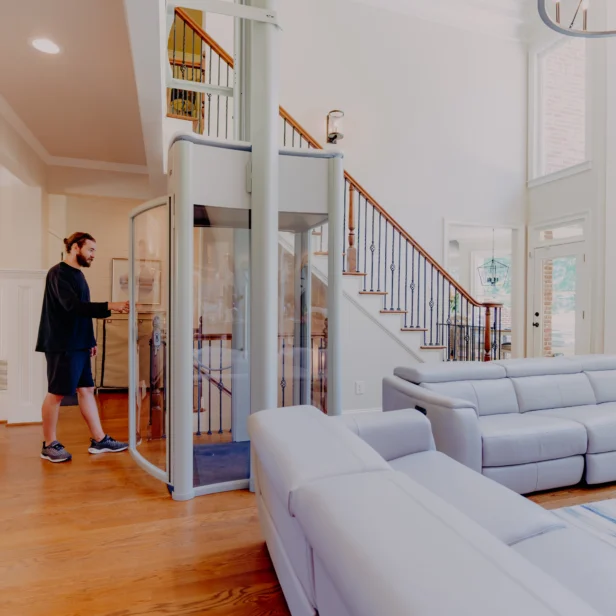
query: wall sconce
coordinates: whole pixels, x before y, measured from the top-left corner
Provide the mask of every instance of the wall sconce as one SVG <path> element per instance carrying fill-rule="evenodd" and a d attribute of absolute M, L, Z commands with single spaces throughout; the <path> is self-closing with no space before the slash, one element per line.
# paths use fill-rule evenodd
<path fill-rule="evenodd" d="M 332 110 L 327 115 L 327 143 L 332 144 L 336 144 L 338 140 L 343 138 L 344 136 L 342 132 L 342 119 L 344 116 L 344 112 L 340 110 Z"/>

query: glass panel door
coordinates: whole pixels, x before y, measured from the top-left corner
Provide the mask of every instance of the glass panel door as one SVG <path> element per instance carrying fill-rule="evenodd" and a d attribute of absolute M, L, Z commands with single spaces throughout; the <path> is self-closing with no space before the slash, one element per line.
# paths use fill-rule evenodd
<path fill-rule="evenodd" d="M 250 449 L 247 423 L 250 407 L 250 368 L 248 320 L 250 281 L 250 210 L 195 205 L 194 210 L 194 255 L 193 364 L 193 486 L 200 487 L 224 483 L 247 481 L 250 475 Z"/>
<path fill-rule="evenodd" d="M 569 356 L 589 352 L 588 319 L 587 301 L 589 293 L 584 250 L 584 243 L 575 243 L 535 249 L 534 294 L 534 307 L 532 317 L 534 356 L 541 357 Z"/>
<path fill-rule="evenodd" d="M 168 410 L 168 344 L 167 335 L 169 319 L 169 274 L 170 244 L 169 206 L 166 200 L 145 207 L 133 217 L 131 242 L 132 258 L 129 264 L 132 273 L 133 287 L 131 314 L 133 332 L 132 345 L 131 412 L 134 416 L 135 450 L 148 465 L 148 470 L 160 479 L 168 480 L 169 463 L 168 454 L 169 421 Z M 114 273 L 113 287 L 116 301 L 121 298 L 116 293 L 128 293 L 128 267 L 126 272 Z"/>

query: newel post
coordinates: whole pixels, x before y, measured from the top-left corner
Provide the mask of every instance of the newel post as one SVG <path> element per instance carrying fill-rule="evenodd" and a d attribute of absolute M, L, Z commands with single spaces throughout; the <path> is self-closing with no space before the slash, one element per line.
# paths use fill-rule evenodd
<path fill-rule="evenodd" d="M 354 189 L 352 185 L 349 185 L 349 205 L 348 228 L 348 239 L 347 262 L 347 270 L 354 273 L 357 269 L 357 250 L 355 246 L 355 223 L 354 200 Z"/>
<path fill-rule="evenodd" d="M 484 348 L 484 361 L 487 362 L 491 361 L 491 309 L 489 305 L 485 305 L 485 309 Z"/>

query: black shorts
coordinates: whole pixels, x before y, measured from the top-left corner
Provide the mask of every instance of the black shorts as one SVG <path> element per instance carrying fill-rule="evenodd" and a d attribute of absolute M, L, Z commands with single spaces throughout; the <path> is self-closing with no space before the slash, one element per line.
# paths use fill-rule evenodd
<path fill-rule="evenodd" d="M 91 368 L 91 358 L 89 349 L 84 351 L 75 351 L 55 353 L 45 353 L 47 364 L 48 390 L 49 393 L 60 396 L 68 396 L 75 395 L 77 388 L 89 388 L 94 387 L 94 383 Z"/>

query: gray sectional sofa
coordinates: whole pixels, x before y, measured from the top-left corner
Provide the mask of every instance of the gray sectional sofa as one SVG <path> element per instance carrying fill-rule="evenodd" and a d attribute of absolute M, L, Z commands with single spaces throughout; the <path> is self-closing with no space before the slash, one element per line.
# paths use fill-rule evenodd
<path fill-rule="evenodd" d="M 616 549 L 599 539 L 564 523 L 556 516 L 510 490 L 436 451 L 429 421 L 420 412 L 412 410 L 358 414 L 331 419 L 312 407 L 295 407 L 255 413 L 249 420 L 259 517 L 272 560 L 292 615 L 299 616 L 564 616 L 612 615 L 616 613 L 616 586 L 612 581 L 616 565 Z"/>
<path fill-rule="evenodd" d="M 455 362 L 401 367 L 383 381 L 383 407 L 385 411 L 413 408 L 425 412 L 431 423 L 437 449 L 472 469 L 522 494 L 577 484 L 583 477 L 590 484 L 616 481 L 616 356 L 593 355 L 581 357 L 511 360 L 487 363 Z"/>

